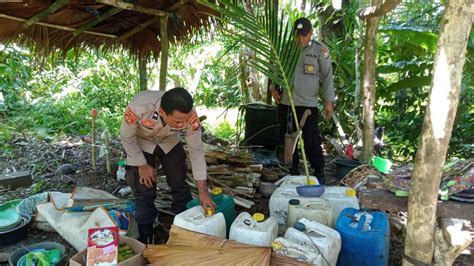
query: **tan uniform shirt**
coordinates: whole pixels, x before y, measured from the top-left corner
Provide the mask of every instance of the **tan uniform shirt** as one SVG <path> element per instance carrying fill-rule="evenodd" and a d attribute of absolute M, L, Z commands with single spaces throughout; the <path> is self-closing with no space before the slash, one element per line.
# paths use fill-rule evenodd
<path fill-rule="evenodd" d="M 184 135 L 186 140 L 189 153 L 189 158 L 191 162 L 193 175 L 195 180 L 203 180 L 207 179 L 207 171 L 204 148 L 201 136 L 202 135 L 200 122 L 194 109 L 193 114 L 182 129 L 170 128 L 169 125 L 163 125 L 159 113 L 163 91 L 142 91 L 133 97 L 126 110 L 123 117 L 120 130 L 121 140 L 127 154 L 127 165 L 134 166 L 140 166 L 147 163 L 143 151 L 152 154 L 158 144 L 166 154 L 180 142 L 180 132 Z"/>
<path fill-rule="evenodd" d="M 317 107 L 317 102 L 320 86 L 323 90 L 322 98 L 327 102 L 331 102 L 335 100 L 335 95 L 333 77 L 330 54 L 327 46 L 319 42 L 312 40 L 302 51 L 297 65 L 295 71 L 293 94 L 293 99 L 296 106 Z M 281 104 L 290 105 L 288 93 L 285 89 L 282 95 Z"/>

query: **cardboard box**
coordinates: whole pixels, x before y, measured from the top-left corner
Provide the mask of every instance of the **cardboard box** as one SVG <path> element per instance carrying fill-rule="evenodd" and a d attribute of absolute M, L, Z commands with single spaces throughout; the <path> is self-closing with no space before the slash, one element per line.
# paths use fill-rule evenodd
<path fill-rule="evenodd" d="M 126 266 L 145 265 L 146 261 L 143 256 L 143 252 L 145 248 L 144 244 L 135 239 L 124 236 L 119 237 L 119 243 L 121 244 L 125 243 L 129 245 L 135 253 L 135 256 L 124 261 L 119 263 L 118 266 Z M 86 265 L 87 250 L 83 250 L 70 258 L 69 263 L 72 266 L 79 266 Z"/>

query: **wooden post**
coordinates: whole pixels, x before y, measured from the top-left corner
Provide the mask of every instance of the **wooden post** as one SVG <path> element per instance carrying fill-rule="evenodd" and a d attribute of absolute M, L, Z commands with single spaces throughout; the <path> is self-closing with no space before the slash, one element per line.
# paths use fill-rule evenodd
<path fill-rule="evenodd" d="M 24 22 L 23 25 L 27 27 L 29 27 L 39 21 L 45 18 L 49 15 L 53 13 L 65 5 L 70 1 L 68 0 L 57 0 L 52 4 L 45 9 L 40 12 Z"/>
<path fill-rule="evenodd" d="M 139 71 L 140 87 L 140 91 L 146 91 L 147 89 L 147 58 L 145 57 L 139 57 L 138 59 Z"/>
<path fill-rule="evenodd" d="M 109 175 L 111 172 L 111 167 L 110 148 L 110 135 L 108 129 L 105 129 L 103 133 L 102 132 L 102 137 L 104 140 L 105 147 L 106 165 L 106 170 Z"/>
<path fill-rule="evenodd" d="M 414 265 L 424 264 L 431 265 L 433 261 L 436 217 L 438 193 L 443 168 L 459 101 L 463 69 L 466 57 L 466 46 L 473 20 L 473 16 L 470 9 L 469 1 L 463 0 L 446 1 L 445 12 L 441 21 L 437 52 L 435 56 L 430 94 L 415 160 L 415 164 L 412 176 L 412 186 L 410 192 L 408 211 L 408 220 L 406 234 L 403 265 Z"/>
<path fill-rule="evenodd" d="M 161 17 L 160 22 L 160 30 L 161 52 L 161 57 L 160 72 L 159 89 L 164 91 L 166 88 L 167 69 L 168 65 L 168 47 L 169 49 L 168 34 L 167 30 L 168 22 L 168 15 Z"/>
<path fill-rule="evenodd" d="M 94 108 L 93 108 L 90 113 L 92 118 L 92 129 L 91 133 L 92 137 L 91 155 L 92 169 L 96 169 L 96 126 L 97 110 Z"/>

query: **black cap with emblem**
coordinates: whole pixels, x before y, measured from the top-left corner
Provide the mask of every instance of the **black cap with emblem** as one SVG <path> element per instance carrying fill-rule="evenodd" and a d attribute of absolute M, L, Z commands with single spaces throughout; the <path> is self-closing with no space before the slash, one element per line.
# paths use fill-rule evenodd
<path fill-rule="evenodd" d="M 308 19 L 304 17 L 300 17 L 302 18 L 297 19 L 294 24 L 294 29 L 293 29 L 298 35 L 305 36 L 312 30 L 312 25 L 309 19 Z"/>

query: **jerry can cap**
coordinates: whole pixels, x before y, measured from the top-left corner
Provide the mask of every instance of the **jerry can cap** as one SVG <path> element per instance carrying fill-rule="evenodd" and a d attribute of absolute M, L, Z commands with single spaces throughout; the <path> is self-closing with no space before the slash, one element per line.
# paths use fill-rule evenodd
<path fill-rule="evenodd" d="M 219 195 L 222 194 L 222 188 L 218 187 L 214 187 L 211 191 L 211 194 L 215 195 Z"/>
<path fill-rule="evenodd" d="M 272 245 L 271 243 L 273 249 L 278 250 L 282 249 L 283 247 L 282 243 L 278 241 L 272 241 Z"/>
<path fill-rule="evenodd" d="M 264 221 L 265 217 L 264 214 L 260 213 L 254 213 L 253 215 L 253 219 L 258 222 L 260 222 Z"/>
<path fill-rule="evenodd" d="M 356 192 L 353 188 L 349 188 L 345 191 L 345 195 L 347 196 L 351 196 L 352 197 L 356 196 Z"/>

